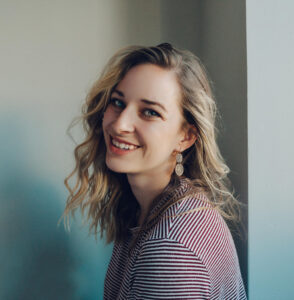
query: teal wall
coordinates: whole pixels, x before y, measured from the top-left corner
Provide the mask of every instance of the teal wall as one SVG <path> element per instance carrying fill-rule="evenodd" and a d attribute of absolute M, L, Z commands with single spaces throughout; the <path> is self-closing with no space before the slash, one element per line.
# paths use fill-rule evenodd
<path fill-rule="evenodd" d="M 259 1 L 247 0 L 247 50 L 248 72 L 248 135 L 249 183 L 249 295 L 251 300 L 284 300 L 293 299 L 294 257 L 294 229 L 293 220 L 294 198 L 292 189 L 294 180 L 294 143 L 293 139 L 294 125 L 293 119 L 294 111 L 294 93 L 293 89 L 294 69 L 294 28 L 293 19 L 294 3 L 290 0 L 279 1 L 267 0 Z"/>
<path fill-rule="evenodd" d="M 98 299 L 98 295 L 102 295 L 104 274 L 106 270 L 111 251 L 111 246 L 106 247 L 102 240 L 96 243 L 93 237 L 88 237 L 85 228 L 78 228 L 82 225 L 78 217 L 69 235 L 62 226 L 57 227 L 57 222 L 61 215 L 66 194 L 61 184 L 61 175 L 57 173 L 55 177 L 44 171 L 44 165 L 56 163 L 49 160 L 43 161 L 38 152 L 43 147 L 37 144 L 44 142 L 44 137 L 41 133 L 43 124 L 37 124 L 33 126 L 20 112 L 8 114 L 1 113 L 0 130 L 1 150 L 0 171 L 0 237 L 1 241 L 0 254 L 0 299 L 6 300 L 13 299 Z M 31 121 L 34 116 L 31 112 Z M 51 146 L 45 143 L 45 147 Z"/>

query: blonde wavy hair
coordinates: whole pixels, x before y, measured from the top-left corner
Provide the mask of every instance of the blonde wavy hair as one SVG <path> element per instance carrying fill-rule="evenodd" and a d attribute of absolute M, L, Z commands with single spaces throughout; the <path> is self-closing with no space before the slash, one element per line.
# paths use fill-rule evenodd
<path fill-rule="evenodd" d="M 199 58 L 189 51 L 178 49 L 167 43 L 152 47 L 130 46 L 120 50 L 110 59 L 100 77 L 93 85 L 82 108 L 82 114 L 80 118 L 83 123 L 86 136 L 85 140 L 74 149 L 76 166 L 64 181 L 69 193 L 65 209 L 63 214 L 65 225 L 69 226 L 69 217 L 74 215 L 76 209 L 80 208 L 83 216 L 87 208 L 87 221 L 90 221 L 90 231 L 94 230 L 95 236 L 100 229 L 101 239 L 106 232 L 106 242 L 118 241 L 125 238 L 130 228 L 136 225 L 138 214 L 140 210 L 138 203 L 132 193 L 125 174 L 119 174 L 108 169 L 105 163 L 106 148 L 102 128 L 102 122 L 103 114 L 109 102 L 110 96 L 114 89 L 130 69 L 141 64 L 153 64 L 176 73 L 182 96 L 181 103 L 183 116 L 187 123 L 195 125 L 197 132 L 197 139 L 191 147 L 183 152 L 184 162 L 184 176 L 189 178 L 194 192 L 204 192 L 213 208 L 217 209 L 228 223 L 239 220 L 239 203 L 232 194 L 228 177 L 229 170 L 220 153 L 216 140 L 216 131 L 215 124 L 217 113 L 216 105 L 206 71 Z M 173 173 L 169 187 L 164 193 L 171 196 L 179 184 L 179 178 Z M 157 215 L 146 217 L 143 227 L 147 228 L 162 213 L 162 209 Z M 164 209 L 180 199 L 169 197 Z M 76 174 L 76 184 L 70 188 L 69 181 Z M 152 202 L 154 203 L 164 195 L 160 195 Z"/>

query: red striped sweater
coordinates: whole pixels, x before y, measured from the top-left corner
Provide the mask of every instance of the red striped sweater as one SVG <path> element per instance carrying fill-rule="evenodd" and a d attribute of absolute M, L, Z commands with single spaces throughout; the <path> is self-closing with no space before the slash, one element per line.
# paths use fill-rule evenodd
<path fill-rule="evenodd" d="M 158 219 L 156 225 L 146 232 L 141 232 L 136 245 L 132 248 L 131 255 L 128 256 L 129 245 L 138 228 L 131 228 L 129 238 L 122 243 L 115 243 L 104 284 L 104 300 L 127 299 L 127 300 L 140 299 L 230 299 L 246 299 L 246 296 L 240 272 L 238 259 L 232 237 L 226 224 L 218 212 L 211 208 L 203 194 L 197 194 L 192 196 L 184 197 L 182 201 L 175 203 L 164 212 Z M 184 194 L 189 187 L 187 180 L 182 180 L 181 185 L 176 192 L 180 196 Z M 160 209 L 167 199 L 162 198 L 153 209 L 152 213 Z M 184 213 L 194 208 L 194 212 Z M 203 207 L 207 209 L 198 209 Z"/>

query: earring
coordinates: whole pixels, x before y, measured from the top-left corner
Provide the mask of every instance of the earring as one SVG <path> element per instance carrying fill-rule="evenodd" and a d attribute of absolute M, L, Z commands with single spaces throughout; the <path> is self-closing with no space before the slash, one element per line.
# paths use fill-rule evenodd
<path fill-rule="evenodd" d="M 176 161 L 177 163 L 175 168 L 175 172 L 177 176 L 181 176 L 184 172 L 184 168 L 182 164 L 183 158 L 183 157 L 181 153 L 177 153 L 176 157 Z"/>

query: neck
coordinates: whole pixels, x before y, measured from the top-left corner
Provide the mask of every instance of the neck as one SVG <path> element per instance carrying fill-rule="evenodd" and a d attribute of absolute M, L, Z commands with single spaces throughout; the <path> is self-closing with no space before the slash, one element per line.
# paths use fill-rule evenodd
<path fill-rule="evenodd" d="M 140 216 L 138 221 L 138 225 L 141 226 L 149 210 L 150 206 L 152 202 L 165 188 L 168 184 L 170 180 L 170 176 L 166 175 L 167 176 L 160 176 L 156 177 L 152 176 L 148 176 L 141 174 L 128 174 L 127 177 L 133 193 L 138 202 L 140 206 Z"/>

